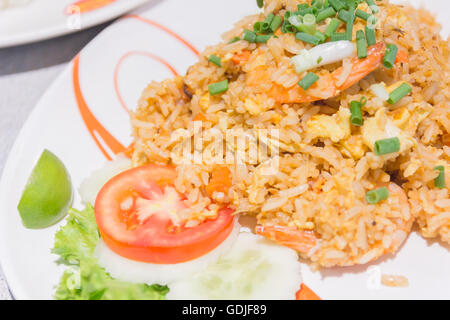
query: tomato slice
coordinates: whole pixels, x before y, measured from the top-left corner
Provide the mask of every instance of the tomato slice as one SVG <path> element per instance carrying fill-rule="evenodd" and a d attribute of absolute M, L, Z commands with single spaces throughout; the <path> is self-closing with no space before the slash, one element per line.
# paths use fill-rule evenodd
<path fill-rule="evenodd" d="M 206 220 L 197 226 L 186 228 L 178 219 L 177 212 L 185 208 L 183 201 L 184 197 L 173 189 L 173 182 L 176 177 L 176 170 L 167 166 L 147 165 L 123 172 L 110 180 L 98 194 L 95 205 L 95 216 L 101 236 L 108 247 L 118 254 L 129 259 L 143 262 L 161 264 L 174 264 L 193 260 L 211 251 L 223 242 L 229 235 L 233 228 L 232 210 L 227 208 L 219 210 L 217 218 Z"/>

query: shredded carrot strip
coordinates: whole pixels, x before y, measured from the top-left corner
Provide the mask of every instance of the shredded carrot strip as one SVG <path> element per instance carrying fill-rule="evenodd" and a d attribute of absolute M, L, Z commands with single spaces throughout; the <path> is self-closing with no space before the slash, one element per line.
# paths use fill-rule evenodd
<path fill-rule="evenodd" d="M 135 150 L 134 146 L 134 142 L 130 144 L 123 152 L 126 157 L 130 159 L 131 159 Z"/>
<path fill-rule="evenodd" d="M 200 113 L 198 113 L 193 119 L 193 121 L 206 121 L 208 120 L 204 114 Z"/>
<path fill-rule="evenodd" d="M 251 53 L 250 51 L 246 50 L 245 50 L 240 53 L 235 54 L 232 59 L 233 63 L 238 64 L 242 63 L 240 62 L 245 62 L 249 60 Z"/>
<path fill-rule="evenodd" d="M 225 166 L 218 166 L 213 170 L 211 178 L 208 185 L 206 187 L 206 191 L 211 198 L 215 192 L 221 192 L 227 194 L 229 189 L 232 185 L 232 181 L 231 174 L 230 170 Z"/>
<path fill-rule="evenodd" d="M 407 52 L 403 50 L 399 50 L 397 54 L 396 60 L 395 63 L 407 63 L 408 61 L 408 56 Z"/>
<path fill-rule="evenodd" d="M 296 300 L 322 300 L 319 296 L 312 291 L 309 287 L 302 283 L 301 286 L 300 290 L 297 292 L 296 296 Z"/>

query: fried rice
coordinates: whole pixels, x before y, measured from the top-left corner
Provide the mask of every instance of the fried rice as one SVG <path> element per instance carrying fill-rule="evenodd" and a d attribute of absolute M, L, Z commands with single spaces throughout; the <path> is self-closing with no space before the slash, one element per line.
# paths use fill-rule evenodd
<path fill-rule="evenodd" d="M 284 103 L 271 93 L 272 85 L 287 89 L 296 86 L 303 76 L 294 71 L 289 59 L 313 45 L 297 40 L 291 33 L 278 33 L 265 43 L 251 43 L 245 40 L 231 41 L 234 37 L 241 37 L 245 29 L 252 29 L 255 22 L 264 20 L 270 13 L 283 16 L 286 11 L 295 11 L 301 0 L 266 0 L 264 12 L 244 18 L 230 31 L 224 34 L 220 44 L 206 48 L 195 65 L 189 68 L 186 75 L 150 84 L 143 93 L 136 111 L 130 113 L 134 139 L 132 161 L 135 166 L 157 163 L 175 166 L 178 174 L 175 184 L 176 189 L 185 195 L 188 209 L 183 213 L 191 225 L 215 215 L 220 206 L 229 206 L 238 214 L 255 216 L 260 226 L 277 227 L 272 238 L 282 244 L 297 248 L 300 254 L 317 265 L 326 266 L 364 264 L 398 249 L 416 224 L 425 238 L 438 238 L 450 244 L 450 201 L 448 188 L 439 189 L 435 186 L 436 166 L 444 166 L 446 187 L 450 185 L 450 141 L 449 40 L 442 39 L 439 33 L 441 28 L 432 15 L 423 9 L 391 4 L 387 0 L 377 1 L 380 11 L 377 16 L 376 33 L 377 42 L 394 43 L 402 51 L 407 53 L 407 60 L 397 64 L 391 70 L 381 66 L 335 97 L 312 102 Z M 191 141 L 199 130 L 212 130 L 224 138 L 230 130 L 237 136 L 250 136 L 249 141 L 257 143 L 262 136 L 247 134 L 261 129 L 277 130 L 276 145 L 278 153 L 268 157 L 240 157 L 238 161 L 212 161 L 216 142 L 206 138 L 194 142 L 189 151 L 203 151 L 203 158 L 198 162 L 188 161 L 180 155 L 179 137 Z M 398 127 L 402 149 L 398 152 L 383 156 L 376 155 L 370 143 L 387 121 Z M 372 91 L 372 86 L 382 82 L 388 87 L 405 81 L 412 86 L 412 94 L 390 106 Z M 350 101 L 360 101 L 363 96 L 367 99 L 363 112 L 364 123 L 362 127 L 350 126 Z M 368 204 L 365 193 L 381 186 L 387 186 L 390 192 L 389 200 L 376 204 Z M 321 75 L 342 66 L 344 71 L 338 81 L 345 82 L 350 59 L 319 68 Z M 296 235 L 279 237 L 276 233 L 284 228 L 293 232 L 301 231 L 316 241 L 304 237 L 302 245 L 309 244 L 308 251 L 296 242 Z M 210 95 L 209 84 L 229 80 L 228 90 L 220 95 Z M 262 66 L 271 82 L 249 80 L 254 70 Z M 232 138 L 222 148 L 236 158 L 237 142 Z M 364 28 L 364 21 L 356 19 L 353 33 Z M 221 58 L 220 66 L 208 61 L 211 54 Z M 277 170 L 268 173 L 265 169 L 276 160 Z M 367 4 L 363 1 L 357 8 L 367 10 Z M 323 32 L 327 24 L 317 27 Z"/>

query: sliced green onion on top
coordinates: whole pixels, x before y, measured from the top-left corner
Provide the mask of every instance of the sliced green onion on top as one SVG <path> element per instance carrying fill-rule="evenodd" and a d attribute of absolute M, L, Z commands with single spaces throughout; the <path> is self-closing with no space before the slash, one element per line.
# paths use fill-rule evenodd
<path fill-rule="evenodd" d="M 435 178 L 434 182 L 436 187 L 440 189 L 444 189 L 446 187 L 445 176 L 445 167 L 443 166 L 436 166 L 434 169 L 434 170 L 439 171 L 439 175 Z"/>
<path fill-rule="evenodd" d="M 355 15 L 360 18 L 367 21 L 371 15 L 368 13 L 362 10 L 358 9 L 357 8 Z"/>
<path fill-rule="evenodd" d="M 297 32 L 297 28 L 293 25 L 289 23 L 285 26 L 285 33 L 291 33 L 293 34 Z"/>
<path fill-rule="evenodd" d="M 263 32 L 267 32 L 270 31 L 270 27 L 272 22 L 275 17 L 276 16 L 272 13 L 270 13 L 266 18 L 262 25 Z"/>
<path fill-rule="evenodd" d="M 387 139 L 379 140 L 375 142 L 374 149 L 376 155 L 384 155 L 394 153 L 400 151 L 400 141 L 398 137 L 394 137 L 396 138 L 391 138 Z"/>
<path fill-rule="evenodd" d="M 324 43 L 326 41 L 327 37 L 327 36 L 318 30 L 314 33 L 314 36 L 318 38 L 320 42 L 320 43 Z"/>
<path fill-rule="evenodd" d="M 333 7 L 329 7 L 325 9 L 324 9 L 318 13 L 317 18 L 317 22 L 320 22 L 326 19 L 326 18 L 333 17 L 336 15 L 336 12 Z"/>
<path fill-rule="evenodd" d="M 210 95 L 215 95 L 220 94 L 227 91 L 228 89 L 228 80 L 225 80 L 220 82 L 212 84 L 209 85 L 209 91 Z"/>
<path fill-rule="evenodd" d="M 366 193 L 366 199 L 369 204 L 376 204 L 389 198 L 389 190 L 385 187 L 383 187 L 378 189 L 372 190 Z"/>
<path fill-rule="evenodd" d="M 319 76 L 311 72 L 309 72 L 302 80 L 298 82 L 298 85 L 304 89 L 305 90 L 306 90 L 312 86 L 313 84 L 319 80 Z"/>
<path fill-rule="evenodd" d="M 215 55 L 211 55 L 208 60 L 208 61 L 213 63 L 220 67 L 222 67 L 221 62 L 221 58 Z"/>
<path fill-rule="evenodd" d="M 389 96 L 388 103 L 393 104 L 395 104 L 408 94 L 412 92 L 412 88 L 409 84 L 405 83 L 402 83 L 399 87 L 392 91 Z"/>
<path fill-rule="evenodd" d="M 356 34 L 357 44 L 357 54 L 359 59 L 366 58 L 367 56 L 367 50 L 366 39 L 363 31 L 362 30 L 358 30 Z"/>
<path fill-rule="evenodd" d="M 331 40 L 332 42 L 346 40 L 347 38 L 347 37 L 346 33 L 338 33 L 336 32 L 331 35 Z"/>
<path fill-rule="evenodd" d="M 264 0 L 257 0 L 256 3 L 257 1 L 257 5 L 259 8 L 263 8 L 264 6 Z"/>
<path fill-rule="evenodd" d="M 271 21 L 270 29 L 273 33 L 274 32 L 281 26 L 282 22 L 282 18 L 279 16 L 275 16 L 272 22 Z"/>
<path fill-rule="evenodd" d="M 244 31 L 243 40 L 249 41 L 247 42 L 254 43 L 256 41 L 256 37 L 257 37 L 256 33 L 251 31 L 247 29 Z"/>
<path fill-rule="evenodd" d="M 297 9 L 298 7 L 298 11 L 302 10 L 303 9 L 309 8 L 309 4 L 307 3 L 301 3 L 303 4 L 298 4 Z"/>
<path fill-rule="evenodd" d="M 355 16 L 354 8 L 353 7 L 349 9 L 349 16 L 346 22 L 346 32 L 347 40 L 352 41 L 353 35 L 353 30 L 354 26 Z"/>
<path fill-rule="evenodd" d="M 316 31 L 316 25 L 307 25 L 302 23 L 301 25 L 296 28 L 299 32 L 307 33 L 313 36 Z"/>
<path fill-rule="evenodd" d="M 344 22 L 348 22 L 347 21 L 349 17 L 349 12 L 344 9 L 343 9 L 339 11 L 338 16 L 339 19 Z"/>
<path fill-rule="evenodd" d="M 320 39 L 318 37 L 311 35 L 307 33 L 301 32 L 300 32 L 296 34 L 296 38 L 299 40 L 316 45 L 317 45 L 320 43 Z"/>
<path fill-rule="evenodd" d="M 302 16 L 306 15 L 307 14 L 313 14 L 314 12 L 313 8 L 308 8 L 310 7 L 298 10 L 298 13 Z"/>
<path fill-rule="evenodd" d="M 229 44 L 231 44 L 239 41 L 242 39 L 239 37 L 234 37 L 234 38 L 230 40 Z"/>
<path fill-rule="evenodd" d="M 312 14 L 307 14 L 303 16 L 303 23 L 306 25 L 310 26 L 315 24 L 316 22 L 316 17 Z"/>
<path fill-rule="evenodd" d="M 367 4 L 371 10 L 373 14 L 375 14 L 379 12 L 379 7 L 375 4 L 374 0 L 365 0 Z"/>
<path fill-rule="evenodd" d="M 337 12 L 342 9 L 345 8 L 345 4 L 340 0 L 329 0 L 330 5 L 334 8 Z"/>
<path fill-rule="evenodd" d="M 393 44 L 388 44 L 386 48 L 385 55 L 383 60 L 383 64 L 386 68 L 391 69 L 392 69 L 395 63 L 398 51 L 398 49 L 397 45 Z"/>
<path fill-rule="evenodd" d="M 290 17 L 288 21 L 290 21 L 288 22 L 296 27 L 299 27 L 302 23 L 302 17 L 298 15 L 294 15 Z"/>
<path fill-rule="evenodd" d="M 331 37 L 331 36 L 338 28 L 341 23 L 338 19 L 334 18 L 332 18 L 325 32 L 325 34 L 327 37 Z"/>
<path fill-rule="evenodd" d="M 362 106 L 361 102 L 357 101 L 351 101 L 350 106 L 351 116 L 350 120 L 351 124 L 355 125 L 356 126 L 362 126 L 364 121 L 363 119 L 362 112 Z"/>
<path fill-rule="evenodd" d="M 368 46 L 372 46 L 376 44 L 376 36 L 375 29 L 372 27 L 370 27 L 366 26 L 365 29 L 366 38 L 367 44 Z"/>
<path fill-rule="evenodd" d="M 256 33 L 262 33 L 264 30 L 263 26 L 263 22 L 260 21 L 256 22 L 253 26 L 253 31 Z"/>
<path fill-rule="evenodd" d="M 265 43 L 273 36 L 271 35 L 257 35 L 255 42 L 258 43 Z"/>

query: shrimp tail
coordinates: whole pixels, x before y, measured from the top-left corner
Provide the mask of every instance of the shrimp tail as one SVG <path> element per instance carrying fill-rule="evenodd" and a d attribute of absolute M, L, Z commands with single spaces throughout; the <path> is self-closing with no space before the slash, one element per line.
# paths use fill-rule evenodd
<path fill-rule="evenodd" d="M 307 254 L 316 246 L 318 239 L 313 231 L 306 231 L 295 228 L 279 226 L 273 226 L 269 225 L 265 226 L 259 224 L 256 228 L 256 233 L 276 242 L 284 246 L 288 247 L 297 251 L 301 253 Z"/>

